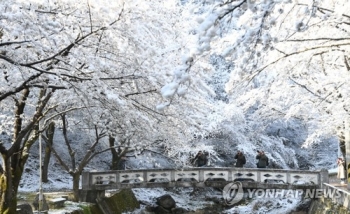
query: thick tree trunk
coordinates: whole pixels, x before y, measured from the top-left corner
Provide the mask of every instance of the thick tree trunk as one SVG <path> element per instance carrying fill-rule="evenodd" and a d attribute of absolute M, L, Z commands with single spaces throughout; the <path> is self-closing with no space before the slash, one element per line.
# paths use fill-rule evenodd
<path fill-rule="evenodd" d="M 120 157 L 122 156 L 116 155 L 118 156 L 113 156 L 112 165 L 111 170 L 125 170 L 126 168 L 126 158 Z"/>
<path fill-rule="evenodd" d="M 16 211 L 17 205 L 17 191 L 18 185 L 15 183 L 19 183 L 19 179 L 22 175 L 22 171 L 17 171 L 15 172 L 11 171 L 10 163 L 9 159 L 3 157 L 2 162 L 3 160 L 3 165 L 5 169 L 0 175 L 0 185 L 1 189 L 0 194 L 0 213 L 12 214 L 16 214 L 18 212 Z M 15 173 L 14 177 L 11 173 Z"/>
<path fill-rule="evenodd" d="M 51 151 L 49 147 L 47 146 L 45 146 L 45 154 L 43 162 L 42 171 L 42 182 L 47 183 L 48 181 L 48 169 L 51 153 Z"/>
<path fill-rule="evenodd" d="M 53 122 L 51 122 L 46 131 L 46 137 L 45 141 L 46 143 L 45 150 L 45 154 L 43 162 L 42 175 L 42 181 L 44 182 L 48 182 L 48 168 L 51 156 L 51 149 L 53 145 L 53 140 L 55 128 L 55 123 Z"/>
<path fill-rule="evenodd" d="M 112 170 L 118 170 L 118 166 L 119 162 L 117 156 L 113 155 L 112 156 L 112 164 L 110 168 Z"/>
<path fill-rule="evenodd" d="M 118 158 L 119 157 L 117 152 L 115 148 L 114 149 L 115 143 L 115 138 L 114 138 L 110 136 L 109 137 L 109 147 L 111 148 L 112 160 L 112 164 L 110 168 L 112 170 L 117 170 L 118 168 L 119 161 Z"/>
<path fill-rule="evenodd" d="M 19 183 L 23 173 L 23 169 L 26 161 L 28 157 L 28 153 L 23 151 L 29 151 L 30 143 L 25 142 L 22 148 L 21 146 L 22 140 L 27 140 L 32 143 L 35 141 L 35 137 L 29 139 L 27 134 L 31 131 L 34 126 L 34 123 L 29 123 L 26 128 L 22 128 L 22 118 L 20 115 L 24 114 L 24 110 L 26 103 L 27 98 L 29 95 L 29 89 L 24 89 L 22 96 L 18 102 L 16 102 L 16 106 L 14 112 L 15 117 L 14 126 L 12 146 L 8 150 L 4 148 L 1 143 L 1 154 L 3 170 L 0 174 L 0 213 L 12 214 L 16 214 L 17 202 L 17 195 Z M 38 116 L 33 116 L 34 119 Z"/>
<path fill-rule="evenodd" d="M 112 164 L 110 168 L 112 170 L 125 170 L 125 167 L 126 159 L 125 155 L 127 151 L 127 149 L 123 150 L 122 151 L 119 147 L 118 152 L 115 148 L 115 138 L 109 136 L 109 144 L 112 156 Z"/>
<path fill-rule="evenodd" d="M 350 123 L 350 119 L 345 121 L 345 131 L 344 129 L 345 135 L 345 142 L 346 154 L 345 158 L 346 162 L 345 161 L 346 167 L 346 169 L 347 189 L 350 189 Z"/>
<path fill-rule="evenodd" d="M 74 197 L 73 201 L 76 202 L 80 201 L 79 200 L 79 188 L 80 176 L 81 172 L 75 172 L 72 174 L 73 178 L 73 193 Z"/>
<path fill-rule="evenodd" d="M 2 161 L 2 170 L 0 170 L 0 214 L 16 214 L 17 202 L 17 194 L 19 185 L 24 169 L 25 164 L 29 156 L 29 152 L 31 147 L 38 138 L 39 134 L 38 129 L 38 124 L 42 115 L 43 110 L 52 95 L 53 91 L 46 94 L 46 89 L 41 90 L 37 106 L 35 113 L 24 127 L 22 123 L 22 117 L 26 103 L 26 100 L 29 94 L 29 90 L 24 88 L 22 99 L 17 100 L 14 113 L 16 119 L 14 121 L 14 127 L 12 145 L 10 148 L 6 148 L 0 143 L 0 150 Z"/>

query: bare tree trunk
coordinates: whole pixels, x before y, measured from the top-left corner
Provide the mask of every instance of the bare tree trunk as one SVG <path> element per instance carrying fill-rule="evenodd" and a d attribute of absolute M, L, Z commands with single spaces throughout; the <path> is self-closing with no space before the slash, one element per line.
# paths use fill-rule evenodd
<path fill-rule="evenodd" d="M 350 174 L 350 123 L 350 119 L 344 121 L 345 123 L 345 130 L 344 128 L 345 136 L 345 143 L 346 153 L 345 157 L 346 171 L 346 175 L 347 183 L 346 181 L 347 187 L 347 189 L 350 189 L 350 178 L 349 180 Z"/>
<path fill-rule="evenodd" d="M 19 184 L 24 170 L 24 166 L 28 157 L 28 154 L 22 154 L 17 161 L 17 164 L 15 168 L 11 168 L 11 163 L 13 159 L 7 157 L 10 156 L 3 146 L 1 144 L 0 149 L 2 161 L 2 166 L 0 169 L 0 213 L 13 214 L 17 214 L 17 196 Z M 29 147 L 37 140 L 38 134 L 34 134 L 31 138 L 26 140 L 25 147 L 24 145 L 23 150 L 25 150 Z"/>
<path fill-rule="evenodd" d="M 114 149 L 115 145 L 115 138 L 114 138 L 110 136 L 109 137 L 109 146 L 111 151 L 112 157 L 112 161 L 111 170 L 116 170 L 118 169 L 118 165 L 120 160 L 119 156 L 115 148 Z"/>
<path fill-rule="evenodd" d="M 112 170 L 125 170 L 125 166 L 126 158 L 125 156 L 128 151 L 128 147 L 123 150 L 119 147 L 118 146 L 118 151 L 115 147 L 115 138 L 114 138 L 111 136 L 109 136 L 109 146 L 111 151 L 112 157 L 112 164 L 110 168 Z M 122 142 L 123 145 L 127 143 L 128 141 L 126 140 Z"/>
<path fill-rule="evenodd" d="M 45 150 L 45 154 L 43 162 L 42 175 L 42 181 L 44 182 L 48 182 L 48 168 L 51 156 L 51 149 L 53 144 L 53 140 L 55 128 L 55 123 L 53 122 L 51 122 L 48 127 L 46 131 L 46 136 L 43 136 L 43 140 L 44 139 L 46 143 Z"/>
<path fill-rule="evenodd" d="M 1 188 L 0 199 L 0 213 L 12 214 L 16 214 L 17 213 L 16 209 L 17 203 L 17 196 L 16 198 L 17 193 L 17 189 L 13 183 L 12 177 L 14 180 L 15 178 L 13 178 L 9 160 L 5 155 L 2 155 L 2 157 L 3 165 L 5 169 L 0 175 L 0 184 Z"/>
<path fill-rule="evenodd" d="M 38 124 L 43 115 L 41 114 L 52 95 L 53 91 L 47 93 L 46 89 L 41 90 L 40 93 L 35 113 L 26 125 L 23 125 L 21 116 L 24 112 L 26 102 L 25 102 L 29 94 L 29 89 L 25 89 L 20 99 L 16 101 L 16 105 L 14 113 L 15 117 L 12 145 L 10 148 L 6 148 L 0 144 L 0 150 L 2 161 L 2 170 L 0 170 L 0 213 L 12 214 L 16 214 L 17 202 L 17 197 L 18 187 L 23 173 L 24 167 L 29 155 L 28 151 L 37 139 L 39 135 Z"/>
<path fill-rule="evenodd" d="M 78 202 L 79 200 L 79 188 L 80 176 L 81 172 L 77 171 L 73 173 L 72 172 L 73 182 L 73 194 L 74 198 L 73 200 L 74 202 Z"/>

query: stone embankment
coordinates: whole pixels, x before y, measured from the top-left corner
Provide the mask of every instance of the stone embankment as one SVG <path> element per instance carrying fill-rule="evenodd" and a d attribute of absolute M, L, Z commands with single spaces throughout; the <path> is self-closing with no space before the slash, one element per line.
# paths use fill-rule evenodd
<path fill-rule="evenodd" d="M 141 207 L 139 203 L 131 189 L 124 189 L 117 192 L 109 197 L 104 197 L 97 199 L 97 204 L 84 202 L 82 203 L 75 203 L 71 201 L 72 197 L 72 193 L 66 192 L 44 193 L 43 202 L 39 204 L 39 194 L 19 193 L 17 214 L 28 214 L 37 213 L 39 209 L 41 213 L 47 213 L 49 214 L 54 213 L 77 214 L 91 213 L 98 214 L 120 214 L 124 212 L 132 211 Z"/>

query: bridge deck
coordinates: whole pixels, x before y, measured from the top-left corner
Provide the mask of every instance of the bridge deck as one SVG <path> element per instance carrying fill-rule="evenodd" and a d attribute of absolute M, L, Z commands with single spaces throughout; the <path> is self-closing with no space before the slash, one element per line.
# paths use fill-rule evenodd
<path fill-rule="evenodd" d="M 328 184 L 338 188 L 348 192 L 350 195 L 350 193 L 347 187 L 347 184 L 334 183 L 330 183 Z"/>
<path fill-rule="evenodd" d="M 350 195 L 350 192 L 348 188 L 347 189 L 347 184 L 342 184 L 340 183 L 340 179 L 336 177 L 338 176 L 335 174 L 330 174 L 329 176 L 329 180 L 328 184 L 340 189 L 349 193 Z"/>
<path fill-rule="evenodd" d="M 332 179 L 332 183 L 325 183 L 323 186 L 326 195 L 323 196 L 326 198 L 327 198 L 331 199 L 333 203 L 337 204 L 346 208 L 347 208 L 348 213 L 350 213 L 350 193 L 347 187 L 347 184 L 340 184 L 339 178 L 335 184 Z"/>

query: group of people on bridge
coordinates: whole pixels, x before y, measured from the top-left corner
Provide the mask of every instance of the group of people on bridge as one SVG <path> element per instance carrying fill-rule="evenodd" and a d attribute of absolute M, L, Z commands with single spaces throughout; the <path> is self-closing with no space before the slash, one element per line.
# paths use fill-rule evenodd
<path fill-rule="evenodd" d="M 196 164 L 198 168 L 199 167 L 202 167 L 208 165 L 208 154 L 207 152 L 199 151 L 196 156 L 192 159 L 192 163 Z M 269 164 L 269 160 L 267 156 L 265 155 L 264 151 L 257 151 L 256 159 L 258 160 L 257 164 L 257 168 L 266 168 Z M 234 157 L 234 159 L 236 159 L 235 167 L 243 167 L 246 163 L 246 159 L 244 154 L 240 151 L 238 151 Z"/>

